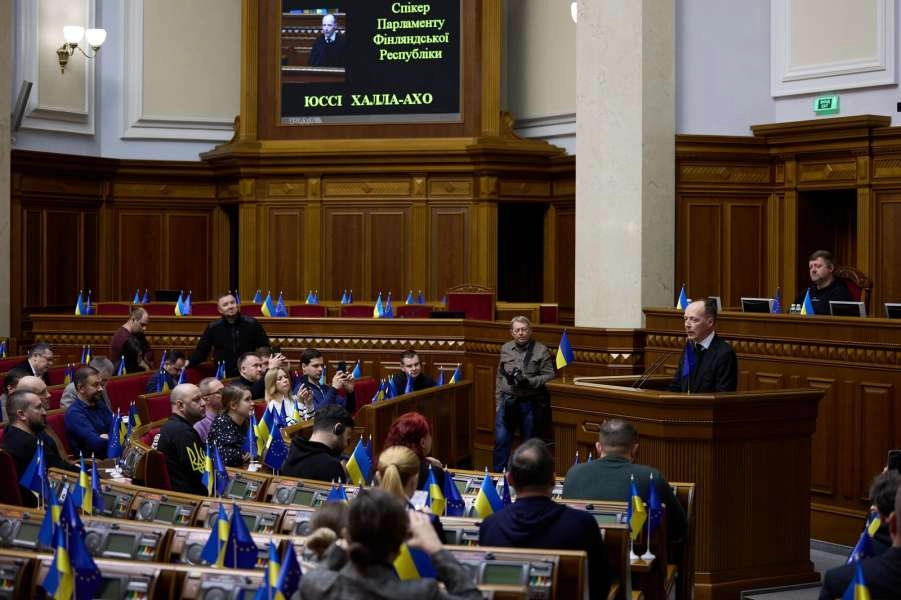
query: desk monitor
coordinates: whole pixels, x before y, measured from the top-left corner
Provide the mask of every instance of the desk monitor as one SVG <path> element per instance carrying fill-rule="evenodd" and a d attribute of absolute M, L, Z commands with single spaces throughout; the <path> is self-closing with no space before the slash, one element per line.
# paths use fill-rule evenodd
<path fill-rule="evenodd" d="M 742 297 L 741 299 L 742 311 L 752 313 L 771 313 L 773 308 L 774 300 L 773 298 L 760 298 Z"/>
<path fill-rule="evenodd" d="M 708 300 L 713 302 L 716 306 L 717 310 L 718 313 L 723 311 L 722 310 L 722 304 L 721 297 L 719 296 L 708 296 Z"/>
<path fill-rule="evenodd" d="M 829 301 L 831 316 L 866 317 L 866 310 L 864 302 L 844 301 Z"/>
<path fill-rule="evenodd" d="M 884 307 L 886 318 L 893 319 L 901 319 L 901 303 L 885 303 Z"/>
<path fill-rule="evenodd" d="M 430 318 L 435 319 L 463 319 L 467 317 L 465 311 L 433 311 L 430 316 Z"/>

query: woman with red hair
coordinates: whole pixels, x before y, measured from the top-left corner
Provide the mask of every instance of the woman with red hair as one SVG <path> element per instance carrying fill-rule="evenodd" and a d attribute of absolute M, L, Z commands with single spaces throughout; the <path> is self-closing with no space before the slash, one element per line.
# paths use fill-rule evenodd
<path fill-rule="evenodd" d="M 430 456 L 432 442 L 431 427 L 427 418 L 418 412 L 409 412 L 399 416 L 391 425 L 383 447 L 404 446 L 412 450 L 419 457 L 420 467 L 417 489 L 423 489 L 428 478 L 429 466 L 432 466 L 438 484 L 443 486 L 444 480 L 444 473 L 441 462 L 437 459 Z"/>

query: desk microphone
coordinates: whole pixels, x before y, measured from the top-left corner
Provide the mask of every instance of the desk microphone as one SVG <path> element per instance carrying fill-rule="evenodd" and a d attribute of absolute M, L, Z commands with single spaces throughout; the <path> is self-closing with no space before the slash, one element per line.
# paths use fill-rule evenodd
<path fill-rule="evenodd" d="M 647 382 L 651 375 L 657 371 L 674 353 L 673 351 L 669 351 L 658 357 L 655 361 L 638 379 L 633 386 L 633 389 L 639 389 Z"/>

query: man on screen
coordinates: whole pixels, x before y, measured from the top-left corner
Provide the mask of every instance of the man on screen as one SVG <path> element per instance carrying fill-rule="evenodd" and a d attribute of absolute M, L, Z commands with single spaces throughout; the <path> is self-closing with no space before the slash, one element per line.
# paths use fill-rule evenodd
<path fill-rule="evenodd" d="M 336 17 L 332 14 L 326 14 L 322 20 L 322 35 L 316 39 L 311 50 L 309 62 L 309 66 L 326 67 L 344 67 L 344 55 L 346 43 L 345 37 L 337 30 Z"/>

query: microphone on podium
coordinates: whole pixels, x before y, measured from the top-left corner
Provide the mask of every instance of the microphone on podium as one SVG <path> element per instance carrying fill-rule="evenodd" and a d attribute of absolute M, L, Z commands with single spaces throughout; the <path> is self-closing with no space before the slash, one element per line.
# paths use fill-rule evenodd
<path fill-rule="evenodd" d="M 636 381 L 633 385 L 633 389 L 640 389 L 656 371 L 660 369 L 663 365 L 675 352 L 670 351 L 663 354 L 655 360 L 653 364 L 648 368 L 645 371 Z"/>

